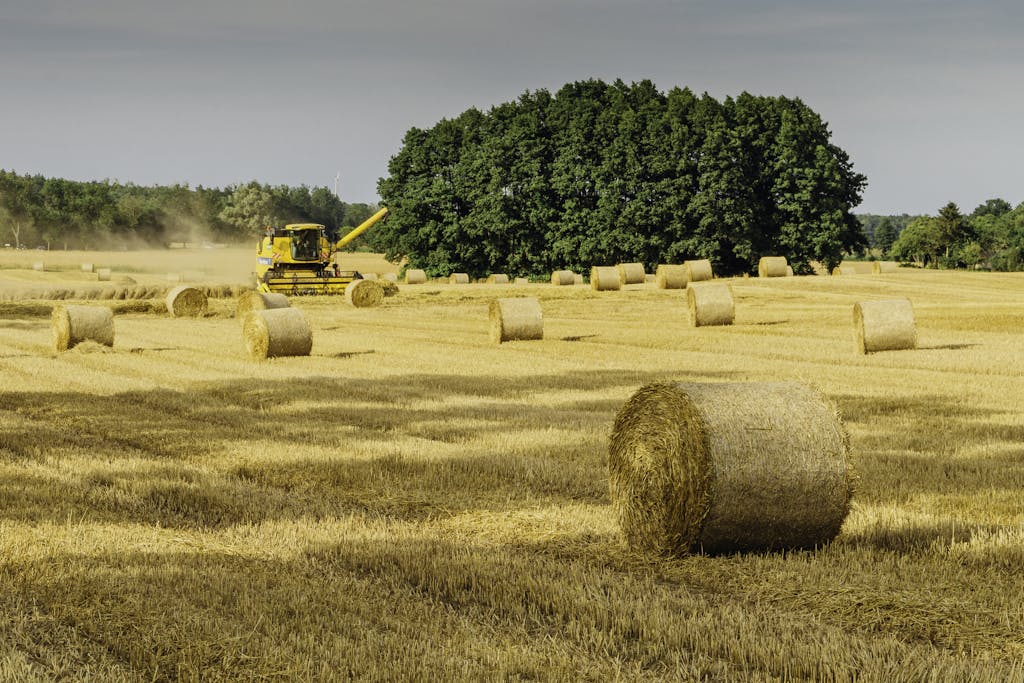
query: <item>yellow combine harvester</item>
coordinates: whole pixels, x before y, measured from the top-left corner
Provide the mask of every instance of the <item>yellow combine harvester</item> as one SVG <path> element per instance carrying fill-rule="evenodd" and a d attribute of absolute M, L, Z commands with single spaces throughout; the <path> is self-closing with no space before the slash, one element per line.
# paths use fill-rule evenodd
<path fill-rule="evenodd" d="M 354 280 L 363 277 L 356 271 L 341 271 L 333 261 L 334 254 L 386 216 L 389 209 L 383 208 L 332 245 L 326 235 L 325 226 L 320 224 L 289 224 L 281 228 L 268 228 L 267 234 L 260 242 L 257 248 L 257 262 L 255 276 L 258 289 L 264 292 L 277 292 L 294 295 L 344 294 L 345 287 Z"/>

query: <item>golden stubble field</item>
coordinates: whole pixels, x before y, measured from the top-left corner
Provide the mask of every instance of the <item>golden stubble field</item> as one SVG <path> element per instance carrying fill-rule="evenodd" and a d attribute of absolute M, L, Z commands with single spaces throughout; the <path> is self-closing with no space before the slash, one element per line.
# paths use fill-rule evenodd
<path fill-rule="evenodd" d="M 732 280 L 737 324 L 726 328 L 691 328 L 683 293 L 639 285 L 601 294 L 582 286 L 408 285 L 378 308 L 356 310 L 333 298 L 294 298 L 313 328 L 313 355 L 259 362 L 248 359 L 231 299 L 215 299 L 203 319 L 174 319 L 151 309 L 119 309 L 113 350 L 52 351 L 48 302 L 3 295 L 51 285 L 91 286 L 78 264 L 88 261 L 158 283 L 169 272 L 189 270 L 221 283 L 245 278 L 252 250 L 183 253 L 53 254 L 56 273 L 29 270 L 39 253 L 0 254 L 0 680 L 440 680 L 1020 680 L 1024 673 L 1024 406 L 1024 274 L 905 271 L 886 275 Z M 641 385 L 665 379 L 720 382 L 790 380 L 809 382 L 836 402 L 845 418 L 859 480 L 852 511 L 836 541 L 815 551 L 662 559 L 635 555 L 622 544 L 609 500 L 606 468 L 608 436 L 616 411 Z M 898 296 L 914 301 L 919 349 L 856 356 L 851 321 L 854 302 Z M 494 345 L 488 341 L 487 307 L 492 297 L 539 296 L 545 316 L 545 340 Z M 384 270 L 379 257 L 352 254 L 357 269 Z"/>

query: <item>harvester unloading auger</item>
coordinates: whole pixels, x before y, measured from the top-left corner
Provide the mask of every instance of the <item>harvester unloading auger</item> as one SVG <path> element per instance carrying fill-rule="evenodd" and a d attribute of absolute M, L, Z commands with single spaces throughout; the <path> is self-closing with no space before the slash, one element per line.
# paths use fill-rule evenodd
<path fill-rule="evenodd" d="M 338 251 L 386 216 L 389 210 L 385 206 L 333 244 L 327 239 L 325 226 L 320 224 L 289 224 L 281 228 L 270 228 L 267 235 L 260 240 L 257 249 L 257 262 L 255 276 L 258 289 L 264 292 L 277 292 L 294 295 L 344 294 L 346 286 L 354 280 L 363 278 L 359 272 L 340 270 L 333 261 Z"/>

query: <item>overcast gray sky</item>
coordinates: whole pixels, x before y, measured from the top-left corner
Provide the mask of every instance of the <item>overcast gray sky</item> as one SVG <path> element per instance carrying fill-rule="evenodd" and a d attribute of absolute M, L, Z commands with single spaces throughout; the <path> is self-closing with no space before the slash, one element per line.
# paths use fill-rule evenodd
<path fill-rule="evenodd" d="M 856 2 L 689 0 L 437 0 L 420 3 L 392 0 L 204 1 L 98 0 L 92 1 L 0 0 L 0 168 L 80 180 L 112 179 L 146 185 L 180 183 L 221 187 L 254 179 L 272 184 L 332 186 L 337 172 L 344 201 L 377 201 L 376 184 L 410 126 L 426 127 L 474 106 L 483 110 L 542 87 L 554 92 L 564 83 L 591 78 L 653 81 L 662 92 L 680 85 L 721 98 L 743 92 L 800 97 L 829 123 L 835 141 L 870 180 L 858 213 L 933 213 L 950 200 L 967 212 L 990 197 L 1024 202 L 1024 95 L 1020 72 L 1024 62 L 1024 5 L 1009 0 L 951 1 L 905 0 Z"/>

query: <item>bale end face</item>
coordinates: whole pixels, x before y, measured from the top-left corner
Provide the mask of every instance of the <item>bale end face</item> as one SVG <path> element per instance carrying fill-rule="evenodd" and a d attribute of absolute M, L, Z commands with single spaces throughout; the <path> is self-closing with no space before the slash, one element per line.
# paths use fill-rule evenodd
<path fill-rule="evenodd" d="M 185 285 L 180 285 L 169 290 L 165 298 L 167 309 L 172 317 L 199 317 L 206 314 L 208 307 L 208 299 L 206 293 L 200 289 Z"/>
<path fill-rule="evenodd" d="M 352 281 L 346 286 L 345 293 L 346 301 L 352 306 L 358 308 L 365 308 L 380 305 L 384 297 L 384 291 L 378 281 L 372 280 L 357 279 Z"/>

